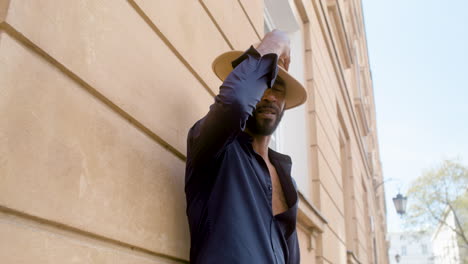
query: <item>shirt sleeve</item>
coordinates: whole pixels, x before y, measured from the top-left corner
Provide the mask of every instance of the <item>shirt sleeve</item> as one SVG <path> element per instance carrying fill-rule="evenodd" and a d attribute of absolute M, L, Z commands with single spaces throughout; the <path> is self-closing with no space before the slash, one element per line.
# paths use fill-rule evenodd
<path fill-rule="evenodd" d="M 227 77 L 221 86 L 219 94 L 215 97 L 215 101 L 210 107 L 209 112 L 190 129 L 188 137 L 187 162 L 194 166 L 208 161 L 220 154 L 236 137 L 240 132 L 244 130 L 246 122 L 260 100 L 265 90 L 272 87 L 278 72 L 277 62 L 278 58 L 277 54 L 271 53 L 261 56 L 255 48 L 252 46 L 238 58 L 232 62 L 233 70 Z"/>

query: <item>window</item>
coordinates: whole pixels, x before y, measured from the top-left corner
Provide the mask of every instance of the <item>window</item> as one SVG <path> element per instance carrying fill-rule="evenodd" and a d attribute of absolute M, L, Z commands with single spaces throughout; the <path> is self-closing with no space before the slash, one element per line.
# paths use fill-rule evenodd
<path fill-rule="evenodd" d="M 422 252 L 422 254 L 427 255 L 428 253 L 428 249 L 426 244 L 424 244 L 421 246 Z"/>
<path fill-rule="evenodd" d="M 329 22 L 333 36 L 336 49 L 339 56 L 338 56 L 344 69 L 350 68 L 352 62 L 349 44 L 347 34 L 346 36 L 346 31 L 344 27 L 344 23 L 340 9 L 339 2 L 336 0 L 327 0 L 327 7 L 329 18 Z"/>
<path fill-rule="evenodd" d="M 306 106 L 303 105 L 285 112 L 281 122 L 272 137 L 270 143 L 270 147 L 279 152 L 289 155 L 292 159 L 294 163 L 291 174 L 296 181 L 299 190 L 303 193 L 310 194 L 309 167 L 309 162 L 308 152 L 309 148 L 307 130 L 307 113 Z M 299 14 L 296 6 L 290 1 L 281 1 L 265 0 L 265 9 L 264 20 L 265 32 L 269 32 L 275 28 L 279 29 L 287 33 L 291 41 L 291 55 L 292 59 L 288 72 L 304 85 L 305 81 L 305 42 L 304 22 Z"/>

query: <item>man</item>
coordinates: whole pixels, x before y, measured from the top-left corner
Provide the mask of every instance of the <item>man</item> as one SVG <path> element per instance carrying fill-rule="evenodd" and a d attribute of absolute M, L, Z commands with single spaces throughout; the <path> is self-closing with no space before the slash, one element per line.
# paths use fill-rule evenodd
<path fill-rule="evenodd" d="M 306 101 L 306 92 L 300 83 L 287 73 L 290 60 L 290 51 L 289 40 L 286 33 L 276 30 L 267 34 L 256 48 L 252 47 L 245 52 L 231 51 L 220 55 L 213 63 L 213 70 L 224 81 L 217 96 L 207 115 L 197 122 L 189 131 L 185 189 L 187 202 L 187 209 L 191 238 L 190 262 L 194 264 L 224 264 L 239 263 L 244 264 L 299 263 L 299 252 L 296 223 L 298 196 L 294 181 L 290 176 L 291 166 L 290 158 L 267 148 L 271 137 L 283 115 L 283 111 L 301 104 Z"/>

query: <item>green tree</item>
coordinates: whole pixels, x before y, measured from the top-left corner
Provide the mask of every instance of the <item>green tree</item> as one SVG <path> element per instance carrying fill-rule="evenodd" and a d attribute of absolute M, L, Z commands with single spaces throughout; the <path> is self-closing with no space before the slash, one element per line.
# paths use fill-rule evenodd
<path fill-rule="evenodd" d="M 422 175 L 412 182 L 407 194 L 408 198 L 408 206 L 407 213 L 405 217 L 405 227 L 412 230 L 417 230 L 423 232 L 431 232 L 440 224 L 445 225 L 451 229 L 457 234 L 460 247 L 468 248 L 468 168 L 462 164 L 457 160 L 445 160 L 436 167 L 424 171 Z M 453 212 L 455 220 L 455 228 L 447 224 L 444 217 L 449 209 Z"/>

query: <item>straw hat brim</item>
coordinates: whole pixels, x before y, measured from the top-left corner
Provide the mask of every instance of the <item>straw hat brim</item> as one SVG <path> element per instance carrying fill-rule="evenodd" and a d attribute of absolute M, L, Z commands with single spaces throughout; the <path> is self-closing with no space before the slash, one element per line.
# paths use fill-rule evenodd
<path fill-rule="evenodd" d="M 298 106 L 304 103 L 307 98 L 307 94 L 305 89 L 301 83 L 292 76 L 282 67 L 278 65 L 278 76 L 284 81 L 286 89 L 286 98 L 285 109 L 290 109 Z M 217 77 L 223 82 L 233 69 L 231 62 L 240 57 L 244 52 L 242 51 L 229 51 L 220 55 L 214 60 L 212 64 L 212 68 Z"/>

